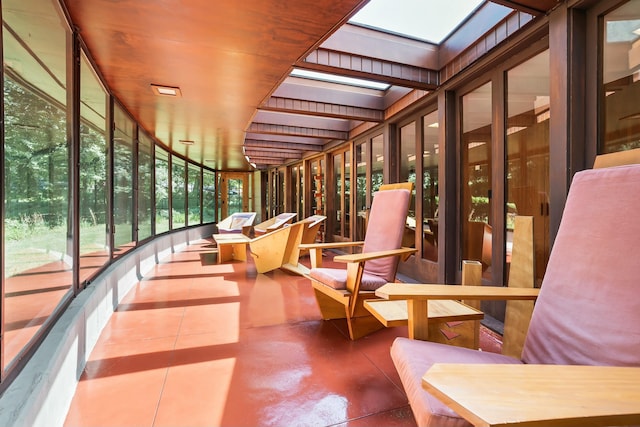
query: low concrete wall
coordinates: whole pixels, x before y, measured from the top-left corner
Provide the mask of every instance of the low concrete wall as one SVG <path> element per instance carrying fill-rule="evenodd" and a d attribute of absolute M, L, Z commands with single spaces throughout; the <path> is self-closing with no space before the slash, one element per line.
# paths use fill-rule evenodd
<path fill-rule="evenodd" d="M 63 425 L 79 379 L 87 360 L 109 319 L 124 296 L 161 260 L 173 253 L 182 250 L 188 243 L 214 234 L 215 225 L 207 225 L 161 236 L 128 253 L 111 265 L 71 302 L 24 368 L 0 397 L 0 426 L 49 427 Z"/>

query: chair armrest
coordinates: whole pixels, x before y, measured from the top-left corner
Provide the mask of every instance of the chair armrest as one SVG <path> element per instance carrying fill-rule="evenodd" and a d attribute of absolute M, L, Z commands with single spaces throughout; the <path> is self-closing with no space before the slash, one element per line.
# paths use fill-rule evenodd
<path fill-rule="evenodd" d="M 467 286 L 435 284 L 419 284 L 387 283 L 376 290 L 376 296 L 384 299 L 393 300 L 444 300 L 453 299 L 457 300 L 461 299 L 478 300 L 535 300 L 539 293 L 539 288 L 520 288 L 489 286 Z"/>
<path fill-rule="evenodd" d="M 300 244 L 299 247 L 301 249 L 327 249 L 358 246 L 361 246 L 365 243 L 362 241 L 357 241 L 355 242 L 338 242 L 318 243 Z"/>
<path fill-rule="evenodd" d="M 392 250 L 371 252 L 336 256 L 332 260 L 336 262 L 353 263 L 364 262 L 364 261 L 393 256 L 407 256 L 414 253 L 418 250 L 414 248 L 399 248 L 401 249 Z"/>
<path fill-rule="evenodd" d="M 499 425 L 554 426 L 580 426 L 640 425 L 640 367 L 544 365 L 510 364 L 447 364 L 435 363 L 423 377 L 422 384 L 425 389 L 474 425 L 491 426 Z"/>

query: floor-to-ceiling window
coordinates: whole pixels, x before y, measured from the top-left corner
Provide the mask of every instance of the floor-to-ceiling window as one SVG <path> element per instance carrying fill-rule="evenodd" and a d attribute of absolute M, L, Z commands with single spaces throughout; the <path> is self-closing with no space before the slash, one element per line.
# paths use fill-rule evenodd
<path fill-rule="evenodd" d="M 549 244 L 549 122 L 550 115 L 549 104 L 549 87 L 550 83 L 549 66 L 549 52 L 548 50 L 507 71 L 506 78 L 507 87 L 506 106 L 507 117 L 506 130 L 506 217 L 505 262 L 510 265 L 513 219 L 515 215 L 533 216 L 534 220 L 534 236 L 536 255 L 536 268 L 537 284 L 541 283 L 550 251 Z"/>
<path fill-rule="evenodd" d="M 137 209 L 138 213 L 137 222 L 138 220 L 137 229 L 138 233 L 137 240 L 140 241 L 146 240 L 152 236 L 152 223 L 153 183 L 152 176 L 154 167 L 153 158 L 153 141 L 145 132 L 139 132 L 138 157 L 138 173 L 137 178 L 138 182 L 137 195 Z"/>
<path fill-rule="evenodd" d="M 481 261 L 486 276 L 490 277 L 491 258 L 492 252 L 492 227 L 490 223 L 492 179 L 492 160 L 491 156 L 492 136 L 492 84 L 489 82 L 463 95 L 461 99 L 461 126 L 462 130 L 461 141 L 461 215 L 460 221 L 462 230 L 461 259 Z"/>
<path fill-rule="evenodd" d="M 107 204 L 108 148 L 107 116 L 108 96 L 84 54 L 81 59 L 80 78 L 80 157 L 79 180 L 80 260 L 79 280 L 81 284 L 93 275 L 109 261 L 109 236 L 107 230 L 108 208 Z"/>
<path fill-rule="evenodd" d="M 202 186 L 201 183 L 202 179 L 201 172 L 201 168 L 195 164 L 189 163 L 188 166 L 188 180 L 187 203 L 188 218 L 187 219 L 187 225 L 191 226 L 200 224 L 202 219 L 201 208 L 201 199 L 202 195 L 201 190 Z"/>
<path fill-rule="evenodd" d="M 2 349 L 3 369 L 11 365 L 18 355 L 26 349 L 63 300 L 70 297 L 73 281 L 71 242 L 72 234 L 70 207 L 70 149 L 68 141 L 68 62 L 70 34 L 56 0 L 35 0 L 30 2 L 7 0 L 2 2 L 4 78 L 4 141 L 2 161 L 3 210 L 2 251 L 3 262 Z M 104 142 L 98 146 L 104 150 Z"/>
<path fill-rule="evenodd" d="M 133 226 L 133 192 L 134 142 L 136 127 L 135 123 L 119 105 L 115 103 L 114 108 L 113 166 L 113 204 L 114 244 L 114 257 L 120 256 L 134 247 Z"/>
<path fill-rule="evenodd" d="M 169 205 L 169 194 L 170 190 L 169 179 L 169 152 L 157 146 L 155 148 L 155 230 L 156 234 L 167 232 L 170 228 L 169 223 L 170 212 Z"/>
<path fill-rule="evenodd" d="M 384 182 L 384 138 L 383 134 L 379 134 L 371 139 L 371 186 L 370 190 L 372 194 L 377 191 Z"/>
<path fill-rule="evenodd" d="M 438 112 L 437 110 L 424 116 L 422 121 L 423 125 L 422 171 L 422 207 L 423 239 L 422 258 L 434 261 L 438 261 L 438 208 L 439 204 L 438 189 L 439 156 Z"/>
<path fill-rule="evenodd" d="M 333 219 L 333 232 L 334 238 L 340 240 L 350 238 L 350 218 L 351 188 L 351 172 L 350 151 L 348 148 L 332 154 L 333 166 L 333 184 L 334 198 L 333 203 L 335 215 Z"/>
<path fill-rule="evenodd" d="M 354 194 L 356 214 L 355 231 L 355 240 L 360 241 L 364 240 L 367 215 L 368 200 L 367 193 L 367 166 L 369 162 L 368 151 L 369 142 L 366 141 L 355 145 L 355 177 Z"/>
<path fill-rule="evenodd" d="M 602 85 L 600 93 L 601 117 L 601 145 L 598 151 L 605 153 L 627 150 L 633 148 L 640 147 L 640 108 L 638 102 L 640 95 L 640 24 L 640 0 L 632 0 L 606 14 L 604 18 L 602 48 Z"/>
<path fill-rule="evenodd" d="M 202 188 L 203 194 L 202 193 L 203 205 L 203 222 L 207 223 L 216 221 L 216 172 L 207 169 L 203 169 L 203 184 Z"/>
<path fill-rule="evenodd" d="M 171 207 L 171 228 L 176 229 L 181 228 L 186 226 L 186 164 L 185 160 L 177 156 L 173 155 L 171 157 L 171 182 L 172 186 Z"/>
<path fill-rule="evenodd" d="M 411 247 L 415 246 L 415 236 L 410 236 L 412 230 L 415 235 L 416 227 L 416 212 L 415 208 L 416 204 L 415 198 L 416 194 L 416 124 L 414 120 L 400 128 L 400 134 L 399 167 L 399 172 L 398 176 L 400 182 L 410 182 L 414 184 L 411 196 L 407 218 L 407 226 L 405 230 L 405 236 L 403 239 L 403 245 Z"/>

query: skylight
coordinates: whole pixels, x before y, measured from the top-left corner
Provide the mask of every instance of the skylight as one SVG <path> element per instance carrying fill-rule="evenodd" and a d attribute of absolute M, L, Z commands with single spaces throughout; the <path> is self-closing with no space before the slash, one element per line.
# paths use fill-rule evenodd
<path fill-rule="evenodd" d="M 378 90 L 385 90 L 389 88 L 389 84 L 373 81 L 331 74 L 312 71 L 297 69 L 295 69 L 289 74 L 293 77 L 299 77 L 334 83 L 343 84 Z"/>
<path fill-rule="evenodd" d="M 351 18 L 349 22 L 439 44 L 470 14 L 481 4 L 484 0 L 372 0 Z"/>

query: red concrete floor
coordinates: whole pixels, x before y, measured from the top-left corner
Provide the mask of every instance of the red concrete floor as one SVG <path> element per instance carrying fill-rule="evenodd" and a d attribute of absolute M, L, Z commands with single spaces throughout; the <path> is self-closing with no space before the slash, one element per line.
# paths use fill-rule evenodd
<path fill-rule="evenodd" d="M 309 280 L 280 271 L 257 275 L 252 263 L 239 262 L 217 265 L 212 243 L 203 239 L 161 263 L 126 296 L 104 330 L 81 377 L 64 426 L 74 426 L 415 426 L 415 422 L 389 354 L 390 345 L 396 336 L 406 336 L 406 328 L 389 328 L 353 342 L 348 339 L 343 321 L 321 321 Z M 483 333 L 483 347 L 499 347 L 499 340 Z"/>

